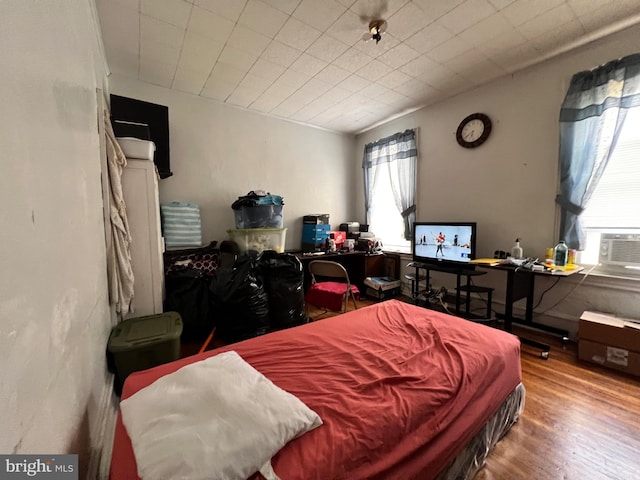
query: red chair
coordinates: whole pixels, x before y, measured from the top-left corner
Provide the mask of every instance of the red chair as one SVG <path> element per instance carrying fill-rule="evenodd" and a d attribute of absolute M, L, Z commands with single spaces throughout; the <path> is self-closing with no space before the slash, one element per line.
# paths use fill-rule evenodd
<path fill-rule="evenodd" d="M 357 286 L 351 284 L 348 273 L 342 264 L 336 262 L 323 260 L 315 260 L 310 262 L 308 267 L 311 275 L 311 284 L 305 296 L 305 306 L 308 314 L 308 305 L 312 305 L 316 307 L 324 309 L 323 315 L 329 311 L 345 313 L 347 310 L 349 298 L 351 298 L 356 309 L 357 309 L 356 295 L 360 293 Z"/>

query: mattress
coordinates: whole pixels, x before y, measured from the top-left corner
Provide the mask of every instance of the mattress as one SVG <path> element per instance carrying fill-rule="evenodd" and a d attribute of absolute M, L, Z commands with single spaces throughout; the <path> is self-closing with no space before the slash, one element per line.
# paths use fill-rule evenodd
<path fill-rule="evenodd" d="M 262 336 L 130 375 L 124 386 L 124 399 L 161 377 L 190 363 L 233 349 L 251 365 L 281 388 L 295 395 L 323 418 L 323 425 L 290 442 L 271 460 L 275 472 L 281 479 L 333 479 L 444 478 L 464 450 L 496 415 L 521 383 L 519 339 L 511 334 L 453 316 L 394 300 L 390 300 L 328 319 Z M 118 415 L 111 467 L 111 480 L 137 478 L 135 457 L 126 431 Z"/>

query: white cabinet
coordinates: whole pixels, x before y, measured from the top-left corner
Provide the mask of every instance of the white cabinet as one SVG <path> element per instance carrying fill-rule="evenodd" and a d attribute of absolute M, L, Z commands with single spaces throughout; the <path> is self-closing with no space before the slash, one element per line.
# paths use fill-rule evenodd
<path fill-rule="evenodd" d="M 162 313 L 163 309 L 164 286 L 163 253 L 164 249 L 161 229 L 157 172 L 153 161 L 127 158 L 127 164 L 122 175 L 122 187 L 127 210 L 128 221 L 132 239 L 131 247 L 132 265 L 134 276 L 134 295 L 133 302 L 134 312 L 127 315 L 126 318 Z"/>

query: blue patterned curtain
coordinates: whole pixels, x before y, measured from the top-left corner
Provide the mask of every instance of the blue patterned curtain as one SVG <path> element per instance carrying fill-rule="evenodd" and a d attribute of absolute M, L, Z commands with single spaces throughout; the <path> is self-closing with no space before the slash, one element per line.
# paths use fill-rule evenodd
<path fill-rule="evenodd" d="M 407 130 L 365 145 L 363 161 L 365 202 L 365 217 L 368 224 L 369 220 L 372 196 L 375 186 L 377 169 L 372 167 L 387 165 L 390 170 L 391 186 L 397 208 L 403 218 L 405 229 L 405 240 L 411 240 L 411 228 L 415 219 L 415 203 L 417 160 L 417 151 L 415 130 Z"/>
<path fill-rule="evenodd" d="M 564 240 L 572 249 L 584 250 L 585 237 L 580 222 L 580 217 L 599 181 L 615 148 L 626 115 L 627 109 L 640 106 L 640 54 L 635 54 L 608 63 L 595 69 L 578 73 L 573 76 L 560 112 L 560 192 L 555 199 L 561 209 L 560 240 Z"/>

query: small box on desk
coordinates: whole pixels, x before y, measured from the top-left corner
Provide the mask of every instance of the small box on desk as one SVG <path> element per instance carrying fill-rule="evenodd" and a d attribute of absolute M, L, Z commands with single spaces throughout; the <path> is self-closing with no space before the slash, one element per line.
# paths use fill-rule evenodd
<path fill-rule="evenodd" d="M 585 311 L 580 318 L 579 327 L 578 358 L 587 361 L 635 375 L 640 377 L 640 322 L 629 319 L 620 318 L 597 312 Z"/>
<path fill-rule="evenodd" d="M 303 223 L 306 224 L 329 224 L 329 214 L 311 214 L 303 216 Z"/>
<path fill-rule="evenodd" d="M 402 281 L 389 277 L 367 277 L 364 281 L 366 288 L 365 294 L 369 297 L 379 300 L 386 300 L 397 296 L 401 294 L 402 286 Z"/>

